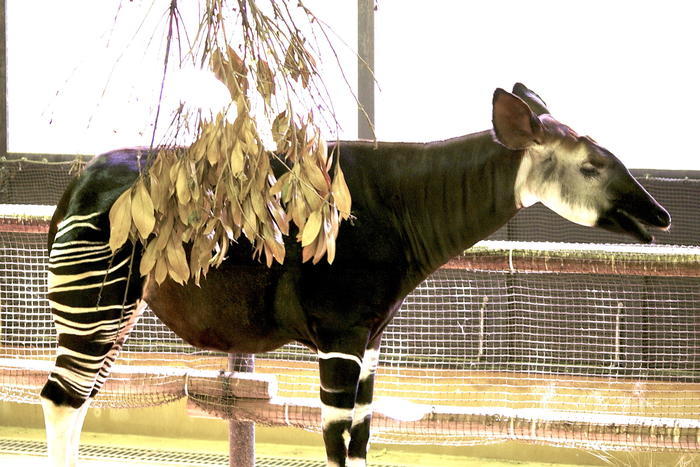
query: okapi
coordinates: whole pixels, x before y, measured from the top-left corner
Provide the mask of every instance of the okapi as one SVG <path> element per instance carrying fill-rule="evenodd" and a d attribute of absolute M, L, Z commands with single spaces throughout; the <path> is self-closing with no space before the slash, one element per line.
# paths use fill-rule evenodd
<path fill-rule="evenodd" d="M 56 466 L 75 466 L 82 423 L 88 406 L 108 376 L 113 363 L 146 302 L 166 325 L 190 344 L 201 348 L 234 353 L 258 353 L 272 350 L 292 341 L 303 343 L 318 355 L 323 432 L 328 466 L 365 466 L 372 413 L 373 385 L 383 331 L 409 293 L 435 269 L 502 226 L 521 209 L 539 201 L 571 222 L 628 234 L 645 243 L 653 240 L 646 226 L 668 229 L 671 216 L 647 193 L 612 153 L 553 118 L 538 95 L 518 82 L 511 93 L 497 88 L 493 96 L 492 129 L 444 141 L 425 143 L 340 142 L 338 154 L 353 201 L 354 220 L 341 225 L 334 264 L 309 264 L 301 261 L 301 247 L 291 235 L 285 242 L 287 252 L 284 263 L 269 268 L 252 258 L 250 245 L 244 241 L 231 246 L 225 263 L 209 272 L 198 287 L 191 281 L 182 286 L 168 280 L 161 285 L 139 274 L 140 247 L 128 244 L 112 256 L 108 244 L 110 206 L 138 176 L 137 149 L 125 149 L 98 156 L 68 188 L 53 215 L 49 237 L 49 297 L 58 333 L 58 349 L 55 365 L 41 393 L 50 456 Z"/>

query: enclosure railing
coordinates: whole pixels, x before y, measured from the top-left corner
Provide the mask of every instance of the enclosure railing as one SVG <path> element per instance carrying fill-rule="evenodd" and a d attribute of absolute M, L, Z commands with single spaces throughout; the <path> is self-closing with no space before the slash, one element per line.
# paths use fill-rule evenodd
<path fill-rule="evenodd" d="M 468 445 L 515 439 L 559 445 L 614 449 L 670 449 L 698 451 L 700 444 L 700 249 L 696 246 L 655 246 L 533 243 L 492 241 L 480 243 L 436 272 L 411 294 L 384 336 L 375 397 L 374 440 L 388 442 Z M 316 357 L 300 345 L 290 344 L 274 352 L 256 357 L 254 374 L 230 373 L 227 355 L 196 350 L 177 338 L 148 309 L 133 331 L 111 378 L 94 404 L 98 406 L 129 407 L 152 405 L 187 397 L 192 412 L 317 430 L 320 425 Z M 53 362 L 55 335 L 46 298 L 46 229 L 52 207 L 0 207 L 0 399 L 38 403 L 38 392 Z"/>

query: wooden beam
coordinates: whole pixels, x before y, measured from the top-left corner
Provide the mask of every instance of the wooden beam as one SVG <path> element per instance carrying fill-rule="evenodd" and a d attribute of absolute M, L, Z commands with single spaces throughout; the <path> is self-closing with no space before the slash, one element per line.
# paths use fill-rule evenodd
<path fill-rule="evenodd" d="M 700 249 L 691 247 L 618 245 L 576 244 L 537 242 L 484 241 L 478 243 L 458 257 L 452 259 L 443 267 L 447 269 L 460 269 L 472 271 L 504 272 L 511 273 L 551 273 L 594 274 L 673 277 L 700 277 Z"/>
<path fill-rule="evenodd" d="M 203 398 L 229 404 L 238 399 L 267 400 L 277 396 L 277 384 L 276 377 L 270 374 L 227 372 L 208 370 L 195 370 L 184 367 L 115 365 L 114 370 L 93 405 L 94 407 L 111 406 L 104 402 L 136 391 L 147 394 L 167 395 L 167 399 L 175 400 L 190 394 Z M 38 395 L 38 391 L 44 384 L 53 362 L 49 361 L 35 361 L 16 359 L 0 359 L 0 381 L 12 381 L 15 385 L 29 389 Z"/>
<path fill-rule="evenodd" d="M 410 420 L 402 420 L 388 416 L 377 410 L 373 413 L 372 427 L 376 439 L 382 440 L 399 439 L 411 439 L 411 434 L 429 433 L 431 437 L 440 436 L 448 438 L 457 434 L 462 442 L 466 439 L 517 440 L 540 443 L 544 441 L 557 444 L 575 445 L 583 447 L 597 446 L 606 447 L 684 448 L 694 450 L 700 448 L 700 424 L 696 420 L 682 421 L 649 417 L 634 417 L 595 415 L 561 412 L 529 411 L 515 411 L 497 408 L 426 406 L 424 413 Z M 232 406 L 223 407 L 190 397 L 188 401 L 188 414 L 192 416 L 212 416 L 228 419 L 248 420 L 262 422 L 267 424 L 308 428 L 321 426 L 321 413 L 318 401 L 308 399 L 276 398 L 267 401 L 246 399 L 240 399 Z"/>

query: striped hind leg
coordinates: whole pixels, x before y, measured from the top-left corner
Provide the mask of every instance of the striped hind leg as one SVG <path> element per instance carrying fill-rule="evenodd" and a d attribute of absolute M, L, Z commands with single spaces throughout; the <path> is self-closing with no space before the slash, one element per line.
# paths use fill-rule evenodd
<path fill-rule="evenodd" d="M 77 461 L 80 432 L 89 404 L 89 400 L 85 401 L 82 406 L 76 408 L 69 405 L 58 405 L 51 400 L 42 396 L 41 402 L 44 415 L 48 453 L 51 464 L 56 467 L 74 467 Z"/>
<path fill-rule="evenodd" d="M 80 430 L 91 399 L 102 386 L 116 357 L 140 312 L 138 305 L 141 292 L 141 281 L 138 274 L 138 254 L 133 247 L 124 248 L 113 255 L 107 243 L 95 234 L 104 232 L 104 219 L 96 215 L 70 217 L 59 224 L 49 259 L 49 299 L 58 335 L 58 346 L 55 364 L 41 393 L 45 417 L 49 456 L 54 466 L 74 466 L 77 458 Z"/>
<path fill-rule="evenodd" d="M 68 466 L 73 467 L 77 461 L 82 427 L 92 401 L 104 384 L 110 373 L 113 365 L 127 338 L 129 333 L 138 320 L 145 306 L 145 302 L 139 302 L 135 312 L 126 315 L 119 328 L 119 336 L 113 346 L 105 357 L 101 368 L 97 373 L 93 387 L 89 396 L 78 409 L 71 406 L 58 406 L 48 399 L 41 399 L 45 416 L 45 424 L 47 431 L 47 440 L 49 440 L 49 458 L 55 461 L 55 465 Z"/>
<path fill-rule="evenodd" d="M 45 395 L 42 390 L 42 405 L 44 413 L 49 459 L 57 466 L 72 467 L 76 465 L 80 441 L 80 436 L 86 415 L 92 400 L 97 394 L 105 382 L 119 353 L 125 342 L 129 332 L 136 323 L 146 303 L 141 302 L 134 313 L 127 317 L 120 327 L 118 340 L 106 354 L 102 366 L 95 376 L 94 383 L 90 394 L 79 407 L 69 404 L 63 404 L 59 405 L 53 402 L 50 394 Z"/>
<path fill-rule="evenodd" d="M 332 467 L 365 467 L 366 463 L 372 413 L 372 405 L 374 378 L 378 362 L 380 338 L 375 338 L 368 346 L 366 335 L 359 334 L 355 340 L 347 334 L 338 339 L 329 339 L 331 344 L 323 347 L 331 350 L 318 352 L 321 385 L 320 392 L 324 441 L 327 453 L 327 466 Z M 339 343 L 333 344 L 334 340 Z"/>
<path fill-rule="evenodd" d="M 319 351 L 320 389 L 322 427 L 328 467 L 345 467 L 347 459 L 347 438 L 350 432 L 353 420 L 353 412 L 362 362 L 362 350 L 336 347 L 330 351 Z"/>
<path fill-rule="evenodd" d="M 381 336 L 369 344 L 363 355 L 353 414 L 353 418 L 350 433 L 350 439 L 348 447 L 348 467 L 365 467 L 367 455 L 369 448 L 370 433 L 375 376 L 379 360 L 379 351 Z"/>

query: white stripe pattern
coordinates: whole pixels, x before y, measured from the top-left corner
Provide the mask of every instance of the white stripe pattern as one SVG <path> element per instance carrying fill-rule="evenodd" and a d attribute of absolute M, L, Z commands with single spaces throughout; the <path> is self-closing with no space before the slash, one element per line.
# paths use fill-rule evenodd
<path fill-rule="evenodd" d="M 89 271 L 82 273 L 71 275 L 57 275 L 49 271 L 48 278 L 50 292 L 54 287 L 85 279 L 91 277 L 103 277 L 116 271 L 129 263 L 130 259 L 129 256 L 120 263 L 112 267 L 107 270 Z"/>
<path fill-rule="evenodd" d="M 84 313 L 114 310 L 125 309 L 133 307 L 136 304 L 125 305 L 119 304 L 99 306 L 87 307 L 72 307 L 68 305 L 64 305 L 51 300 L 49 300 L 49 305 L 53 308 L 61 312 L 75 314 L 80 314 Z"/>
<path fill-rule="evenodd" d="M 114 342 L 123 327 L 118 325 L 123 319 L 117 319 L 110 323 L 106 322 L 102 324 L 94 326 L 88 329 L 81 329 L 79 330 L 72 326 L 68 326 L 56 323 L 56 329 L 61 334 L 68 334 L 76 336 L 90 336 L 94 335 L 100 337 L 92 337 L 91 342 L 98 343 L 105 343 Z"/>
<path fill-rule="evenodd" d="M 366 459 L 349 457 L 347 460 L 346 465 L 348 467 L 366 467 Z"/>
<path fill-rule="evenodd" d="M 365 418 L 373 414 L 372 404 L 356 404 L 354 408 L 353 417 L 353 421 L 352 426 L 354 426 L 364 422 Z"/>
<path fill-rule="evenodd" d="M 70 286 L 54 287 L 51 289 L 54 293 L 70 291 L 85 290 L 96 288 L 104 287 L 115 284 L 119 282 L 126 282 L 128 277 L 118 277 L 118 278 L 103 282 L 96 282 L 91 284 Z"/>
<path fill-rule="evenodd" d="M 71 223 L 78 221 L 82 221 L 90 219 L 99 216 L 103 212 L 97 211 L 92 213 L 84 215 L 73 215 L 66 218 L 57 224 L 59 230 L 65 226 Z"/>
<path fill-rule="evenodd" d="M 103 237 L 107 235 L 108 229 L 100 216 L 104 212 L 96 212 L 91 214 L 70 216 L 58 224 L 55 238 L 49 256 L 49 303 L 54 311 L 54 321 L 61 344 L 57 350 L 57 362 L 49 377 L 49 381 L 54 382 L 74 398 L 86 399 L 104 383 L 121 348 L 143 309 L 144 303 L 136 309 L 140 301 L 124 303 L 132 258 L 123 251 L 114 256 L 107 241 L 79 240 L 83 233 L 93 236 L 95 232 L 105 232 Z M 65 242 L 61 242 L 60 237 L 70 233 Z M 61 275 L 61 271 L 69 272 Z"/>
<path fill-rule="evenodd" d="M 362 361 L 359 357 L 354 355 L 337 352 L 332 352 L 326 353 L 318 350 L 318 357 L 321 359 L 331 359 L 335 358 L 353 361 L 358 364 L 358 366 L 362 367 Z"/>
<path fill-rule="evenodd" d="M 102 242 L 100 242 L 93 246 L 89 247 L 67 248 L 63 249 L 59 248 L 66 244 L 63 244 L 54 244 L 51 251 L 50 256 L 51 259 L 55 259 L 59 256 L 73 255 L 77 254 L 79 255 L 81 254 L 86 256 L 92 254 L 110 251 L 109 245 Z M 67 242 L 67 244 L 75 242 Z"/>
<path fill-rule="evenodd" d="M 320 385 L 322 390 L 326 393 L 333 394 L 339 394 L 344 392 L 344 389 L 329 388 L 327 387 L 322 383 Z"/>
<path fill-rule="evenodd" d="M 67 233 L 77 228 L 87 228 L 98 231 L 102 229 L 92 224 L 85 222 L 80 222 L 65 227 L 59 230 L 56 234 L 54 238 L 58 239 Z"/>
<path fill-rule="evenodd" d="M 82 258 L 75 257 L 73 261 L 69 261 L 61 262 L 53 260 L 51 264 L 53 268 L 64 267 L 72 266 L 80 264 L 93 263 L 95 262 L 108 260 L 112 255 L 110 251 L 105 254 L 102 254 L 102 256 L 94 256 L 91 254 L 86 255 L 82 255 Z"/>
<path fill-rule="evenodd" d="M 367 349 L 364 354 L 361 366 L 360 381 L 364 381 L 371 375 L 375 374 L 378 366 L 380 352 L 376 349 Z"/>
<path fill-rule="evenodd" d="M 322 419 L 324 429 L 329 425 L 337 422 L 346 421 L 351 421 L 353 418 L 353 409 L 336 408 L 322 403 L 321 405 Z"/>

